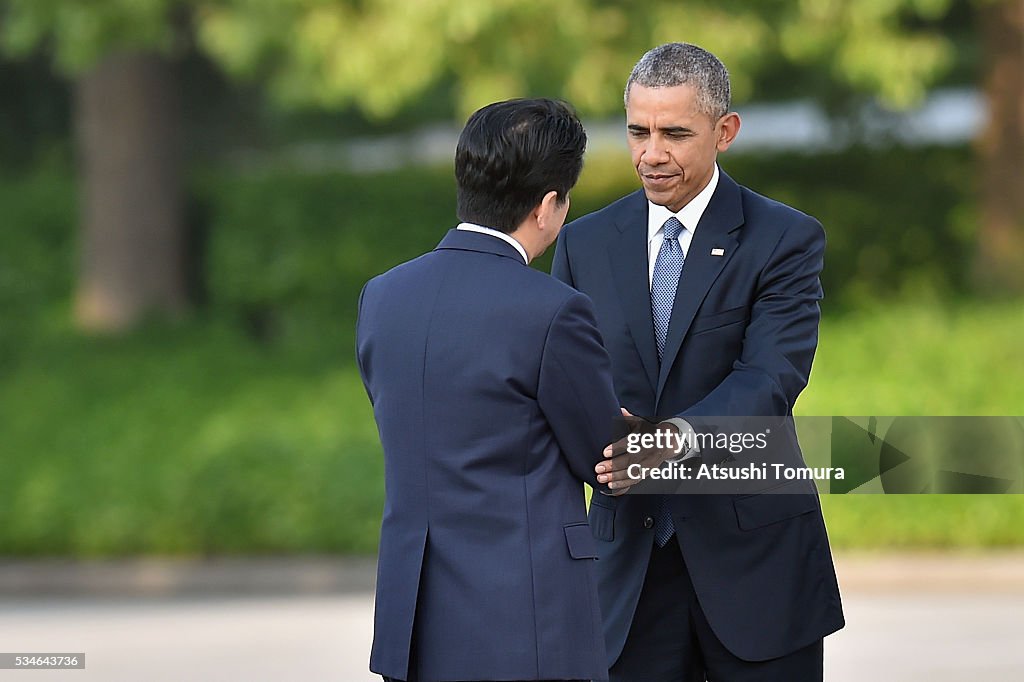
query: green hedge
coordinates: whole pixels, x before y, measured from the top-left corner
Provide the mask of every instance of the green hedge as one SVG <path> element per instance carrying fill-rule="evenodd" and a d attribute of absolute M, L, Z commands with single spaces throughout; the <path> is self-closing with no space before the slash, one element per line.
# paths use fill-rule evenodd
<path fill-rule="evenodd" d="M 354 176 L 346 175 L 213 178 L 200 189 L 205 214 L 210 215 L 208 249 L 208 283 L 212 304 L 220 310 L 271 315 L 276 321 L 308 313 L 320 319 L 332 313 L 350 320 L 360 288 L 368 278 L 435 246 L 446 228 L 453 225 L 454 188 L 448 174 L 436 171 L 400 171 L 381 176 Z"/>
<path fill-rule="evenodd" d="M 298 309 L 339 312 L 352 301 L 339 299 L 341 293 L 355 291 L 369 277 L 434 246 L 447 228 L 454 225 L 454 188 L 450 169 L 397 171 L 375 176 L 269 176 L 253 178 L 213 178 L 201 184 L 200 193 L 209 221 L 209 284 L 213 301 L 232 310 L 265 314 L 276 320 L 293 316 Z M 897 296 L 910 299 L 961 296 L 965 293 L 973 232 L 970 187 L 963 185 L 963 168 L 970 163 L 968 150 L 939 148 L 874 150 L 860 148 L 817 157 L 792 154 L 722 156 L 723 168 L 749 187 L 815 215 L 825 226 L 829 241 L 823 278 L 827 299 L 826 313 L 850 310 L 870 301 Z M 573 198 L 570 218 L 592 211 L 638 186 L 627 156 L 589 158 Z M 550 253 L 536 265 L 547 267 Z"/>
<path fill-rule="evenodd" d="M 69 175 L 40 172 L 26 177 L 12 178 L 0 176 L 0 306 L 4 319 L 0 330 L 15 325 L 23 327 L 53 312 L 53 308 L 64 304 L 73 282 L 75 266 L 73 229 L 76 201 L 73 183 Z"/>

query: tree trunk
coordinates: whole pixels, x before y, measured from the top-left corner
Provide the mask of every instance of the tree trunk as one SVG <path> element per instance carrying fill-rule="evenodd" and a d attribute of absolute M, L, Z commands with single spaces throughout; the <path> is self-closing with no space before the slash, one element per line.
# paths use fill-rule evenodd
<path fill-rule="evenodd" d="M 1024 0 L 1000 0 L 980 6 L 981 41 L 985 52 L 985 94 L 989 110 L 989 119 L 978 146 L 981 169 L 981 220 L 975 266 L 975 278 L 981 292 L 989 295 L 1006 296 L 1024 293 Z"/>
<path fill-rule="evenodd" d="M 185 238 L 180 131 L 180 114 L 177 83 L 172 65 L 159 55 L 141 52 L 110 55 L 76 82 L 75 118 L 80 170 L 80 270 L 75 309 L 77 323 L 86 330 L 115 332 L 128 329 L 147 314 L 181 314 L 188 303 L 183 251 Z"/>

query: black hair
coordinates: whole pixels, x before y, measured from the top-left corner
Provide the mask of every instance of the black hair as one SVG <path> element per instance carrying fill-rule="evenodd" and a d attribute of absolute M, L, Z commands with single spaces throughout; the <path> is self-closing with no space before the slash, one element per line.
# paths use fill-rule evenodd
<path fill-rule="evenodd" d="M 455 172 L 457 184 L 457 214 L 459 219 L 508 233 L 513 232 L 550 191 L 555 191 L 560 202 L 564 202 L 581 174 L 587 135 L 574 111 L 565 103 L 546 98 L 510 100 L 487 105 L 473 114 L 460 135 L 455 156 Z"/>

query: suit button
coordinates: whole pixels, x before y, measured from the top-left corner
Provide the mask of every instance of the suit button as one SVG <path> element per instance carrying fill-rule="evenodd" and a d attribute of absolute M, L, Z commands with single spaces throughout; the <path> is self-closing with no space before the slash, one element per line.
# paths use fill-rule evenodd
<path fill-rule="evenodd" d="M 643 524 L 644 528 L 649 530 L 653 528 L 655 524 L 654 518 L 650 516 L 644 517 Z"/>

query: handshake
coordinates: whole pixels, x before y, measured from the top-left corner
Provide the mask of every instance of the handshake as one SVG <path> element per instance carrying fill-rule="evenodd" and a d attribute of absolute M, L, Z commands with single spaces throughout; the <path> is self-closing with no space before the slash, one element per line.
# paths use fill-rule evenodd
<path fill-rule="evenodd" d="M 607 446 L 603 452 L 604 460 L 595 466 L 598 482 L 607 485 L 611 492 L 599 491 L 606 495 L 619 496 L 629 492 L 631 487 L 647 479 L 646 470 L 660 468 L 665 462 L 697 467 L 701 460 L 700 451 L 694 431 L 688 422 L 678 417 L 660 422 L 652 422 L 632 414 L 624 408 L 620 411 L 630 432 L 625 437 Z M 638 466 L 642 475 L 635 475 Z"/>

